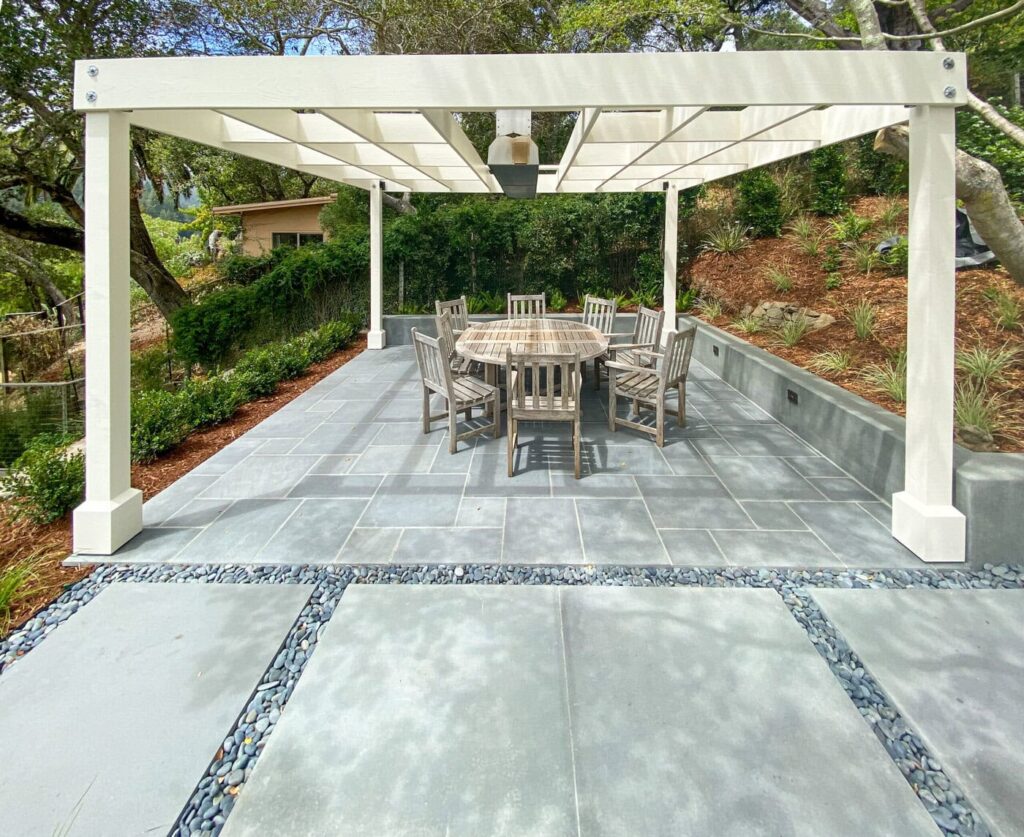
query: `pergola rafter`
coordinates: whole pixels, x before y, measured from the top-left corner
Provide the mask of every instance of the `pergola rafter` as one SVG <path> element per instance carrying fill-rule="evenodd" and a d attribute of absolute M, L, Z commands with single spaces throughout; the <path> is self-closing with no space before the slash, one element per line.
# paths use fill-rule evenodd
<path fill-rule="evenodd" d="M 79 61 L 76 65 L 74 106 L 86 114 L 86 294 L 91 323 L 87 335 L 87 500 L 75 513 L 75 547 L 83 554 L 110 554 L 141 529 L 141 496 L 129 483 L 128 281 L 129 277 L 128 138 L 132 124 L 369 190 L 372 262 L 369 348 L 383 348 L 382 192 L 395 191 L 501 194 L 501 188 L 458 122 L 458 113 L 512 109 L 577 113 L 576 125 L 558 163 L 539 170 L 537 193 L 665 192 L 664 308 L 674 323 L 678 192 L 685 189 L 906 121 L 911 125 L 911 197 L 906 464 L 905 490 L 893 496 L 893 534 L 926 561 L 964 560 L 965 520 L 952 504 L 953 455 L 954 195 L 954 107 L 966 103 L 965 56 L 953 53 L 812 51 L 678 54 L 168 58 Z"/>

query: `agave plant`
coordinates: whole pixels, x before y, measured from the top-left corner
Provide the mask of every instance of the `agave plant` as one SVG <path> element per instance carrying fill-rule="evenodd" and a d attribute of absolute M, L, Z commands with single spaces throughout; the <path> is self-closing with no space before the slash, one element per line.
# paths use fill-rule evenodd
<path fill-rule="evenodd" d="M 723 254 L 734 254 L 744 249 L 750 245 L 749 228 L 745 227 L 739 223 L 726 223 L 708 232 L 702 245 L 702 250 Z"/>

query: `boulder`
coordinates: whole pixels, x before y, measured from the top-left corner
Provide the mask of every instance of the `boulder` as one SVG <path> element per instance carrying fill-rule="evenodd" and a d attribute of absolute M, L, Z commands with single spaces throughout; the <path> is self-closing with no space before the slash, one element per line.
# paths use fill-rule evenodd
<path fill-rule="evenodd" d="M 751 310 L 750 316 L 759 321 L 768 329 L 776 329 L 780 327 L 786 322 L 803 318 L 808 322 L 810 331 L 816 331 L 835 323 L 835 318 L 828 314 L 819 312 L 812 309 L 781 301 L 764 301 Z"/>

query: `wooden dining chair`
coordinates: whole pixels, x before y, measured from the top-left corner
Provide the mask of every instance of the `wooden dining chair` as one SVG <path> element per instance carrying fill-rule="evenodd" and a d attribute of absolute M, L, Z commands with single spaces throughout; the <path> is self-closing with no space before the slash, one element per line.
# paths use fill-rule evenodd
<path fill-rule="evenodd" d="M 479 373 L 481 371 L 480 364 L 459 355 L 456 349 L 457 338 L 453 325 L 453 319 L 448 311 L 445 312 L 435 318 L 435 324 L 438 337 L 443 338 L 442 343 L 448 353 L 448 363 L 453 375 L 459 376 Z"/>
<path fill-rule="evenodd" d="M 569 354 L 544 354 L 514 353 L 509 349 L 506 360 L 508 379 L 507 413 L 508 423 L 507 465 L 509 478 L 514 475 L 514 459 L 517 446 L 519 421 L 571 422 L 575 478 L 580 479 L 581 445 L 581 420 L 580 397 L 581 378 L 579 353 Z"/>
<path fill-rule="evenodd" d="M 650 362 L 646 365 L 610 360 L 605 362 L 609 377 L 608 386 L 609 393 L 608 410 L 610 431 L 615 431 L 618 426 L 628 427 L 654 436 L 657 446 L 664 447 L 664 419 L 666 412 L 676 416 L 678 426 L 685 426 L 685 394 L 686 380 L 697 326 L 691 326 L 688 330 L 668 332 L 663 352 L 635 349 L 635 356 L 644 357 Z M 633 417 L 639 418 L 641 405 L 646 405 L 655 407 L 656 419 L 654 428 L 617 416 L 617 404 L 619 396 L 631 399 L 633 403 Z M 677 407 L 673 411 L 666 403 L 666 396 L 674 387 L 677 391 Z"/>
<path fill-rule="evenodd" d="M 613 334 L 617 310 L 617 301 L 613 299 L 605 299 L 587 295 L 585 299 L 582 320 L 584 324 L 595 328 L 608 338 Z M 596 357 L 593 362 L 595 379 L 599 376 L 598 360 Z M 580 369 L 585 380 L 586 374 L 586 363 L 584 360 Z"/>
<path fill-rule="evenodd" d="M 507 313 L 508 319 L 534 319 L 546 317 L 546 295 L 542 293 L 533 295 L 514 295 L 510 293 L 507 296 Z"/>
<path fill-rule="evenodd" d="M 464 295 L 457 299 L 445 301 L 435 300 L 436 315 L 439 317 L 447 312 L 451 316 L 453 333 L 457 336 L 468 327 L 469 323 L 468 316 L 468 305 L 466 296 Z"/>
<path fill-rule="evenodd" d="M 444 337 L 432 338 L 415 329 L 411 329 L 422 385 L 422 422 L 424 434 L 430 434 L 432 422 L 447 418 L 449 434 L 449 453 L 455 454 L 458 442 L 488 431 L 494 439 L 500 436 L 500 401 L 498 389 L 470 375 L 454 376 L 448 360 L 449 350 Z M 485 415 L 491 415 L 493 422 L 459 433 L 457 431 L 457 417 L 461 412 L 468 421 L 472 416 L 472 409 L 483 406 Z M 432 394 L 440 395 L 445 401 L 445 411 L 432 415 L 430 402 Z"/>
<path fill-rule="evenodd" d="M 627 364 L 650 365 L 649 352 L 659 350 L 664 320 L 664 312 L 658 311 L 640 306 L 636 316 L 633 332 L 613 333 L 606 335 L 610 340 L 607 352 L 595 359 L 595 389 L 600 389 L 600 368 L 606 364 L 608 360 L 617 360 Z M 628 338 L 627 342 L 615 342 L 615 338 Z M 642 354 L 639 350 L 646 350 Z"/>

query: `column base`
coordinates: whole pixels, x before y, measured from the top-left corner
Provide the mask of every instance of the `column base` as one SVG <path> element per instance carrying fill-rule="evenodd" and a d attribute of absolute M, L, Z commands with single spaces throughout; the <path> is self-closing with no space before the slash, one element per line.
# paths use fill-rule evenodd
<path fill-rule="evenodd" d="M 937 506 L 926 505 L 904 491 L 894 494 L 892 498 L 892 535 L 924 561 L 930 563 L 961 562 L 966 561 L 966 519 L 962 512 L 951 505 Z"/>
<path fill-rule="evenodd" d="M 132 487 L 110 501 L 86 501 L 73 511 L 73 546 L 76 553 L 84 555 L 110 555 L 142 530 L 142 492 Z"/>
<path fill-rule="evenodd" d="M 369 349 L 384 349 L 386 342 L 386 333 L 382 330 L 370 330 L 367 334 L 367 345 Z"/>

